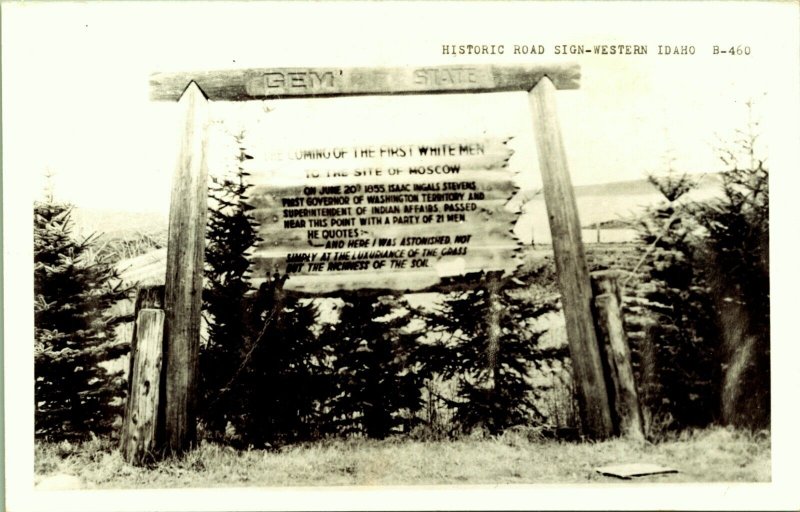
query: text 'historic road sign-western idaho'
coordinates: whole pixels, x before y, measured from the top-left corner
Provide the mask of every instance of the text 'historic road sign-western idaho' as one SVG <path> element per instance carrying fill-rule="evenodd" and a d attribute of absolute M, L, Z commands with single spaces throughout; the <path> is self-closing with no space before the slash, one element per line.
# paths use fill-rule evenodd
<path fill-rule="evenodd" d="M 512 152 L 501 139 L 414 142 L 344 147 L 304 148 L 267 156 L 254 155 L 249 162 L 254 187 L 251 200 L 262 241 L 254 253 L 253 276 L 257 282 L 273 274 L 288 275 L 287 288 L 313 293 L 365 288 L 417 290 L 433 286 L 443 278 L 480 272 L 510 270 L 518 266 L 514 256 L 520 245 L 512 231 L 517 214 L 505 209 L 516 188 L 507 164 Z"/>

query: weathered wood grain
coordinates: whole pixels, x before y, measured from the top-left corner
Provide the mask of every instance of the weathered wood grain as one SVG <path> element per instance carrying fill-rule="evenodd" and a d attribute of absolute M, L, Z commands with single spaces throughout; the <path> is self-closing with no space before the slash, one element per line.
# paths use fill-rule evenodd
<path fill-rule="evenodd" d="M 254 263 L 252 275 L 257 282 L 275 274 L 291 274 L 286 288 L 322 293 L 340 289 L 400 287 L 409 291 L 429 287 L 438 279 L 458 272 L 511 271 L 518 265 L 513 256 L 520 245 L 512 230 L 520 213 L 505 209 L 517 188 L 513 180 L 514 173 L 504 168 L 510 152 L 503 139 L 484 139 L 477 143 L 484 148 L 494 148 L 491 155 L 450 156 L 450 162 L 480 160 L 487 170 L 470 169 L 465 176 L 427 176 L 423 179 L 394 175 L 348 177 L 339 184 L 322 187 L 318 180 L 305 178 L 305 172 L 298 173 L 303 178 L 292 184 L 276 182 L 254 187 L 251 202 L 260 240 L 252 255 Z M 359 260 L 360 269 L 345 271 L 326 262 Z M 358 253 L 381 250 L 394 252 L 392 257 L 359 257 Z M 423 243 L 403 241 L 422 236 L 437 240 Z M 368 166 L 373 162 L 386 163 L 375 157 L 368 157 L 360 164 Z M 416 259 L 430 263 L 411 268 Z M 384 259 L 385 267 L 372 266 L 381 262 L 374 259 Z M 302 162 L 311 169 L 315 162 Z M 314 275 L 314 282 L 301 278 Z M 452 142 L 444 145 L 455 148 L 458 143 Z"/>
<path fill-rule="evenodd" d="M 194 444 L 196 437 L 195 419 L 199 344 L 206 215 L 207 187 L 206 137 L 208 121 L 208 101 L 197 84 L 191 82 L 179 100 L 183 121 L 181 145 L 173 178 L 169 222 L 165 286 L 166 334 L 166 367 L 165 440 L 167 450 L 174 453 L 182 452 Z"/>
<path fill-rule="evenodd" d="M 136 323 L 137 348 L 133 367 L 129 380 L 132 384 L 121 436 L 121 450 L 124 459 L 131 464 L 140 465 L 157 452 L 157 424 L 159 401 L 165 314 L 162 309 L 140 309 Z"/>
<path fill-rule="evenodd" d="M 484 286 L 488 281 L 493 279 L 502 284 L 513 276 L 500 271 L 477 271 L 470 273 L 437 279 L 429 285 L 421 288 L 411 290 L 395 284 L 395 282 L 402 282 L 409 283 L 409 275 L 401 273 L 396 273 L 385 275 L 385 279 L 379 279 L 368 282 L 368 286 L 353 288 L 347 288 L 341 287 L 321 292 L 315 289 L 308 289 L 301 287 L 284 287 L 282 291 L 286 297 L 299 298 L 309 298 L 332 297 L 341 298 L 374 296 L 399 296 L 411 291 L 417 293 L 443 293 L 460 292 L 472 290 L 479 286 Z M 313 288 L 318 282 L 309 276 L 299 276 L 306 279 Z M 386 280 L 395 281 L 386 285 Z M 290 283 L 292 278 L 285 282 Z"/>
<path fill-rule="evenodd" d="M 385 249 L 403 249 L 444 247 L 465 245 L 453 243 L 454 237 L 472 235 L 467 245 L 471 248 L 486 247 L 504 247 L 517 246 L 519 242 L 512 234 L 513 220 L 506 223 L 500 223 L 496 220 L 485 220 L 478 217 L 467 217 L 467 222 L 474 221 L 475 227 L 471 229 L 463 227 L 463 223 L 445 223 L 438 225 L 390 226 L 379 233 L 380 225 L 373 230 L 369 227 L 357 228 L 361 236 L 343 240 L 356 244 L 365 242 L 370 245 L 362 250 L 371 250 L 380 248 L 371 244 L 375 240 L 382 240 L 377 235 L 390 237 L 398 244 Z M 259 230 L 259 235 L 265 240 L 255 247 L 253 257 L 281 254 L 285 255 L 292 252 L 317 253 L 342 251 L 352 252 L 360 249 L 344 247 L 340 249 L 325 249 L 326 239 L 308 241 L 305 231 L 285 229 L 278 225 L 268 228 Z M 404 237 L 422 236 L 450 236 L 450 244 L 429 244 L 414 246 L 399 246 Z"/>
<path fill-rule="evenodd" d="M 490 179 L 498 173 L 488 173 L 484 171 L 500 171 L 498 178 L 502 179 L 502 172 L 507 172 L 504 167 L 515 151 L 506 145 L 508 139 L 472 140 L 468 139 L 426 143 L 417 141 L 410 143 L 400 141 L 382 145 L 366 145 L 369 151 L 356 147 L 345 147 L 285 150 L 270 148 L 267 141 L 254 137 L 247 140 L 247 154 L 252 157 L 244 162 L 244 168 L 249 172 L 254 173 L 253 180 L 258 180 L 260 173 L 270 178 L 297 175 L 307 182 L 305 170 L 317 170 L 323 177 L 330 171 L 333 176 L 349 183 L 375 180 L 376 175 L 360 175 L 354 171 L 365 168 L 383 170 L 376 181 L 391 180 L 428 180 L 432 178 L 459 178 L 468 171 L 476 171 L 486 179 Z M 435 176 L 418 172 L 421 166 L 443 166 L 458 167 L 459 172 Z M 431 154 L 431 147 L 446 148 L 437 154 Z M 390 168 L 399 169 L 396 173 L 388 174 Z M 421 154 L 421 148 L 428 148 L 427 154 Z M 323 181 L 322 177 L 311 181 Z M 311 182 L 304 184 L 315 185 Z"/>
<path fill-rule="evenodd" d="M 591 274 L 592 287 L 594 295 L 595 317 L 600 346 L 606 359 L 610 382 L 614 385 L 611 391 L 613 418 L 620 435 L 639 440 L 644 440 L 644 425 L 631 359 L 631 354 L 623 320 L 621 291 L 618 283 L 619 273 L 614 271 L 598 271 Z"/>
<path fill-rule="evenodd" d="M 644 440 L 644 433 L 642 417 L 630 357 L 630 351 L 624 329 L 618 300 L 613 294 L 605 293 L 594 298 L 597 315 L 598 330 L 601 340 L 604 345 L 609 372 L 609 376 L 613 386 L 612 394 L 613 398 L 612 402 L 615 415 L 615 423 L 618 427 L 620 435 L 640 440 Z"/>
<path fill-rule="evenodd" d="M 386 268 L 357 271 L 327 271 L 315 273 L 291 274 L 285 284 L 285 290 L 302 292 L 311 295 L 324 296 L 330 292 L 362 289 L 393 289 L 399 291 L 409 291 L 434 290 L 437 283 L 446 278 L 453 278 L 461 275 L 488 271 L 511 272 L 522 262 L 517 256 L 519 249 L 519 245 L 499 247 L 479 247 L 470 249 L 470 256 L 448 256 L 428 258 L 430 266 L 425 268 L 411 269 Z M 256 286 L 274 274 L 283 275 L 284 260 L 273 258 L 264 258 L 256 256 L 253 263 L 251 281 Z M 374 260 L 364 260 L 371 265 Z"/>
<path fill-rule="evenodd" d="M 187 83 L 196 82 L 210 100 L 241 101 L 272 98 L 388 94 L 416 94 L 509 91 L 529 91 L 545 76 L 559 89 L 575 89 L 579 87 L 580 69 L 576 63 L 551 63 L 509 66 L 483 65 L 456 65 L 378 68 L 271 68 L 170 72 L 154 72 L 150 78 L 150 98 L 157 101 L 174 101 L 180 98 Z"/>
<path fill-rule="evenodd" d="M 131 344 L 129 354 L 129 364 L 127 388 L 127 396 L 130 397 L 132 390 L 132 379 L 134 362 L 136 358 L 137 346 L 137 324 L 136 320 L 141 309 L 163 309 L 164 285 L 145 285 L 138 288 L 134 306 L 132 327 Z M 127 414 L 127 406 L 131 401 L 126 402 L 126 416 Z"/>
<path fill-rule="evenodd" d="M 555 104 L 555 87 L 550 79 L 544 78 L 530 91 L 529 96 L 538 151 L 538 158 L 543 182 L 545 199 L 550 225 L 559 285 L 561 294 L 574 377 L 577 385 L 579 402 L 584 430 L 589 437 L 600 439 L 612 436 L 613 426 L 606 384 L 592 314 L 592 294 L 575 197 L 568 170 L 566 156 L 558 122 Z"/>

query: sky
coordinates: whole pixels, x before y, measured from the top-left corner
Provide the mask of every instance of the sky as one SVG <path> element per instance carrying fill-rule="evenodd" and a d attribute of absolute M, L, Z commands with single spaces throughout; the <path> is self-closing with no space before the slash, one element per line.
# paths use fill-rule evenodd
<path fill-rule="evenodd" d="M 766 143 L 785 121 L 787 97 L 795 84 L 781 84 L 789 69 L 797 69 L 797 44 L 773 34 L 791 31 L 793 9 L 791 3 L 727 4 L 725 17 L 713 10 L 715 3 L 649 6 L 584 4 L 578 12 L 567 4 L 482 4 L 446 3 L 376 4 L 198 3 L 189 6 L 151 3 L 4 4 L 3 23 L 4 173 L 23 176 L 33 197 L 42 193 L 45 173 L 50 173 L 55 196 L 89 208 L 166 212 L 178 129 L 174 104 L 149 102 L 147 82 L 150 72 L 281 66 L 359 66 L 497 63 L 517 64 L 559 60 L 552 49 L 559 44 L 648 44 L 647 56 L 580 55 L 565 58 L 581 65 L 580 89 L 557 92 L 559 117 L 574 185 L 643 178 L 646 172 L 664 170 L 668 161 L 678 170 L 701 172 L 722 169 L 714 149 L 718 135 L 724 138 L 746 123 L 745 101 L 753 98 Z M 525 92 L 472 95 L 377 97 L 270 101 L 266 113 L 261 104 L 213 105 L 215 120 L 249 130 L 254 119 L 271 136 L 258 142 L 299 146 L 345 140 L 417 140 L 421 137 L 472 137 L 484 134 L 514 136 L 515 156 L 509 164 L 518 171 L 521 188 L 536 188 L 540 185 L 529 105 Z M 503 56 L 442 56 L 442 44 L 505 44 Z M 731 42 L 750 46 L 750 56 L 712 56 L 713 44 L 729 47 Z M 658 46 L 694 45 L 695 56 L 657 55 Z M 544 45 L 547 55 L 512 55 L 514 45 Z"/>

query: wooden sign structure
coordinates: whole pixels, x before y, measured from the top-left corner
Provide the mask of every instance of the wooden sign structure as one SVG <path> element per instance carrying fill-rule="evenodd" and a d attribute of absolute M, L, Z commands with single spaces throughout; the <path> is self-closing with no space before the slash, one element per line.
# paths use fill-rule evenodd
<path fill-rule="evenodd" d="M 150 99 L 156 101 L 178 101 L 190 82 L 195 82 L 211 101 L 238 101 L 306 97 L 402 94 L 426 94 L 467 92 L 530 91 L 545 77 L 559 89 L 575 89 L 579 87 L 580 69 L 577 64 L 551 64 L 547 65 L 506 66 L 480 65 L 373 68 L 279 68 L 167 73 L 154 73 L 150 80 Z"/>
<path fill-rule="evenodd" d="M 512 231 L 518 214 L 505 209 L 517 188 L 506 165 L 512 153 L 501 138 L 366 145 L 291 151 L 282 159 L 268 163 L 254 152 L 248 166 L 252 188 L 250 201 L 262 241 L 253 254 L 255 285 L 274 274 L 288 277 L 283 288 L 317 296 L 344 290 L 416 291 L 437 286 L 442 278 L 482 273 L 511 271 L 518 265 L 514 254 L 522 248 Z"/>
<path fill-rule="evenodd" d="M 183 135 L 172 189 L 164 307 L 165 311 L 163 421 L 164 451 L 177 454 L 195 443 L 194 431 L 206 205 L 208 102 L 355 95 L 425 94 L 524 91 L 529 95 L 573 369 L 584 432 L 594 439 L 613 435 L 615 427 L 593 315 L 592 292 L 581 236 L 580 224 L 555 108 L 555 89 L 577 89 L 580 70 L 576 64 L 512 66 L 441 66 L 386 68 L 279 68 L 152 74 L 150 84 L 152 101 L 177 101 L 183 110 Z M 383 270 L 381 287 L 418 290 L 446 275 L 489 269 L 509 270 L 518 242 L 509 234 L 514 215 L 501 209 L 513 192 L 511 176 L 505 168 L 510 152 L 502 139 L 472 141 L 407 141 L 392 148 L 366 147 L 351 149 L 377 161 L 371 163 L 372 174 L 363 173 L 335 148 L 319 149 L 334 153 L 334 159 L 318 157 L 310 167 L 299 154 L 295 177 L 280 182 L 277 174 L 256 186 L 254 197 L 263 243 L 256 252 L 256 275 L 284 268 L 295 286 L 316 293 L 366 286 L 361 271 L 369 271 L 371 281 Z"/>

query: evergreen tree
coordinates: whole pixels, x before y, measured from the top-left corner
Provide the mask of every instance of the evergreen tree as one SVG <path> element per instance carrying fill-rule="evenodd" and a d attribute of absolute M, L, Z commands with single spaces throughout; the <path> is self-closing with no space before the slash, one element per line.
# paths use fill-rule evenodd
<path fill-rule="evenodd" d="M 455 410 L 456 427 L 465 433 L 482 427 L 494 435 L 514 425 L 527 425 L 544 419 L 536 404 L 539 390 L 531 383 L 530 372 L 535 368 L 541 369 L 554 359 L 563 359 L 566 354 L 565 348 L 545 348 L 540 345 L 542 332 L 533 327 L 533 321 L 540 316 L 558 310 L 555 301 L 530 293 L 529 284 L 545 271 L 544 267 L 530 266 L 522 269 L 514 279 L 489 278 L 480 286 L 467 291 L 454 292 L 446 296 L 437 310 L 427 315 L 428 329 L 436 341 L 425 346 L 421 358 L 426 361 L 429 370 L 444 379 L 456 379 L 458 392 L 451 405 Z"/>
<path fill-rule="evenodd" d="M 327 410 L 330 426 L 339 434 L 362 434 L 372 438 L 382 438 L 399 431 L 409 431 L 416 422 L 415 415 L 422 405 L 421 392 L 425 379 L 415 355 L 416 341 L 420 334 L 409 327 L 411 316 L 406 302 L 392 297 L 353 297 L 346 298 L 340 312 L 339 321 L 324 333 L 325 344 L 331 347 L 335 356 L 333 363 L 335 388 Z"/>
<path fill-rule="evenodd" d="M 306 299 L 284 298 L 282 290 L 283 279 L 271 279 L 262 285 L 257 296 L 253 298 L 254 309 L 259 309 L 260 332 L 249 339 L 245 356 L 246 366 L 242 369 L 236 394 L 243 404 L 242 414 L 234 424 L 240 442 L 247 445 L 266 446 L 315 439 L 322 434 L 322 408 L 331 390 L 330 359 L 332 355 L 315 330 L 318 313 L 313 301 Z"/>
<path fill-rule="evenodd" d="M 702 246 L 705 265 L 716 311 L 721 324 L 722 358 L 726 363 L 722 386 L 722 418 L 724 422 L 749 427 L 767 427 L 770 420 L 770 302 L 769 269 L 769 172 L 764 159 L 759 157 L 757 147 L 758 123 L 751 120 L 746 129 L 738 132 L 739 136 L 728 148 L 721 151 L 721 159 L 730 168 L 722 174 L 722 197 L 696 205 L 695 214 L 707 233 Z M 747 102 L 748 110 L 752 110 L 752 104 Z"/>
<path fill-rule="evenodd" d="M 685 174 L 670 171 L 661 176 L 652 175 L 647 179 L 665 196 L 663 201 L 647 210 L 638 225 L 640 239 L 643 243 L 645 270 L 652 286 L 645 296 L 651 304 L 652 324 L 648 327 L 644 346 L 633 345 L 638 368 L 648 375 L 642 385 L 642 398 L 654 428 L 683 428 L 689 426 L 703 426 L 716 419 L 719 409 L 719 392 L 718 387 L 720 367 L 718 356 L 718 332 L 703 266 L 698 264 L 698 249 L 701 239 L 700 227 L 692 213 L 691 202 L 685 200 L 685 194 L 695 187 L 695 181 Z"/>
<path fill-rule="evenodd" d="M 721 159 L 730 169 L 722 173 L 722 197 L 696 202 L 682 199 L 695 184 L 688 176 L 669 171 L 665 176 L 649 178 L 667 200 L 648 210 L 640 221 L 640 237 L 647 247 L 644 260 L 653 288 L 648 296 L 652 304 L 654 322 L 643 344 L 635 349 L 643 357 L 640 368 L 654 367 L 653 377 L 644 380 L 642 394 L 655 414 L 671 418 L 673 427 L 703 425 L 716 420 L 741 426 L 762 427 L 769 425 L 770 397 L 770 358 L 769 225 L 768 170 L 763 159 L 757 156 L 758 123 L 751 121 L 745 130 L 737 130 L 738 138 L 719 149 Z M 752 111 L 752 104 L 747 102 L 748 111 Z"/>
<path fill-rule="evenodd" d="M 208 324 L 208 337 L 200 353 L 200 370 L 203 405 L 201 415 L 206 431 L 212 436 L 222 436 L 229 421 L 236 416 L 242 414 L 240 398 L 227 385 L 240 364 L 249 338 L 258 327 L 246 295 L 252 291 L 250 283 L 250 252 L 259 239 L 256 233 L 256 226 L 248 200 L 248 193 L 251 186 L 246 180 L 249 175 L 243 168 L 244 161 L 251 158 L 242 146 L 243 136 L 239 135 L 235 140 L 239 144 L 238 167 L 234 175 L 211 179 L 213 183 L 210 188 L 211 204 L 208 222 L 205 254 L 206 266 L 205 270 L 206 284 L 203 295 Z"/>
<path fill-rule="evenodd" d="M 92 433 L 107 433 L 121 408 L 125 385 L 122 371 L 111 373 L 100 364 L 123 356 L 129 348 L 127 340 L 116 341 L 113 333 L 118 320 L 107 315 L 108 308 L 118 301 L 128 297 L 131 288 L 124 288 L 111 262 L 104 258 L 91 260 L 88 256 L 96 238 L 76 239 L 72 233 L 71 206 L 51 201 L 34 203 L 35 393 L 36 406 L 35 436 L 44 439 L 81 439 Z"/>
<path fill-rule="evenodd" d="M 208 320 L 208 337 L 200 352 L 202 392 L 201 416 L 207 436 L 241 445 L 263 446 L 313 438 L 319 429 L 317 415 L 328 389 L 324 364 L 325 358 L 315 331 L 317 313 L 313 303 L 284 298 L 282 288 L 286 276 L 269 276 L 257 291 L 251 287 L 251 252 L 259 240 L 249 195 L 252 185 L 247 182 L 248 173 L 244 171 L 244 161 L 251 158 L 242 146 L 243 135 L 235 137 L 239 147 L 237 170 L 233 175 L 215 180 L 210 190 L 211 202 L 206 245 L 206 286 L 204 290 L 204 302 Z"/>

